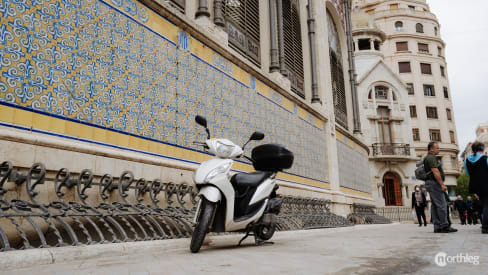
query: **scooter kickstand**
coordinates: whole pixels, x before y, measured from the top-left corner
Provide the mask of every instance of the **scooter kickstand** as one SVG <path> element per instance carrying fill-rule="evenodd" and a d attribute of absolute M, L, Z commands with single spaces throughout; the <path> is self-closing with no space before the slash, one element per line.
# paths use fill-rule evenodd
<path fill-rule="evenodd" d="M 241 239 L 238 244 L 239 247 L 243 241 L 249 236 L 251 235 L 250 232 L 252 232 L 248 230 L 247 232 L 246 230 L 246 233 L 244 237 L 242 238 Z"/>

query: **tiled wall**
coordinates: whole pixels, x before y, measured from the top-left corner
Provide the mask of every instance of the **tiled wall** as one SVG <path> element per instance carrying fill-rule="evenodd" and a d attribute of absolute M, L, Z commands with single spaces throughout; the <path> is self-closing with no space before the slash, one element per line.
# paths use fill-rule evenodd
<path fill-rule="evenodd" d="M 176 26 L 134 0 L 113 0 L 105 2 L 100 0 L 18 1 L 5 0 L 0 5 L 0 120 L 4 126 L 13 124 L 42 129 L 68 137 L 81 137 L 102 143 L 129 147 L 158 154 L 157 143 L 172 147 L 163 154 L 190 160 L 196 149 L 190 142 L 204 139 L 204 132 L 194 124 L 194 115 L 199 114 L 207 116 L 213 137 L 226 137 L 241 145 L 255 129 L 266 133 L 265 141 L 284 144 L 295 153 L 295 163 L 290 173 L 298 183 L 313 180 L 324 187 L 327 182 L 327 164 L 325 123 L 287 99 L 205 45 L 182 31 Z"/>
<path fill-rule="evenodd" d="M 357 191 L 358 194 L 365 193 L 371 194 L 371 183 L 367 152 L 356 144 L 353 141 L 339 133 L 337 135 L 337 145 L 338 159 L 340 183 L 340 187 L 351 189 Z"/>

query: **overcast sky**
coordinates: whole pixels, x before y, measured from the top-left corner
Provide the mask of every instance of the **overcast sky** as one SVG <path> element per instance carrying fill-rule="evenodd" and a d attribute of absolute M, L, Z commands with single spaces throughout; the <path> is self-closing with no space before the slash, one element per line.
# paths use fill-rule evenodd
<path fill-rule="evenodd" d="M 436 15 L 441 25 L 441 37 L 446 43 L 446 60 L 454 111 L 458 139 L 461 152 L 463 151 L 467 143 L 476 139 L 475 130 L 477 125 L 482 122 L 488 122 L 488 5 L 488 0 L 427 0 L 432 12 Z"/>

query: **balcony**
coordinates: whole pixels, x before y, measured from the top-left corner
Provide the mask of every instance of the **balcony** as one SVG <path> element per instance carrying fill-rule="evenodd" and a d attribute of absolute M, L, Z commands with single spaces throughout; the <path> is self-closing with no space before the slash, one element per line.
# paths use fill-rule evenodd
<path fill-rule="evenodd" d="M 401 143 L 373 143 L 372 146 L 372 159 L 383 161 L 407 161 L 411 158 L 410 153 L 410 145 Z"/>

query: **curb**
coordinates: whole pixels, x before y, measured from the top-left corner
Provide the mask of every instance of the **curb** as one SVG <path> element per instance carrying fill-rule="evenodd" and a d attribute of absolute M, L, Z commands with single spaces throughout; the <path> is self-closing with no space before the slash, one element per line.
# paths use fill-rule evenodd
<path fill-rule="evenodd" d="M 0 252 L 0 270 L 8 270 L 31 267 L 35 265 L 47 265 L 62 262 L 85 260 L 99 257 L 110 256 L 121 256 L 141 252 L 148 252 L 158 250 L 162 250 L 170 252 L 175 250 L 188 248 L 189 242 L 189 238 L 176 239 L 133 242 L 106 244 L 85 245 L 64 247 L 40 248 L 24 250 Z M 318 233 L 327 234 L 377 228 L 396 225 L 401 223 L 392 223 L 390 224 L 382 224 L 358 225 L 347 227 L 328 228 L 292 231 L 277 232 L 274 238 L 279 238 L 289 236 L 302 236 L 313 235 Z M 208 237 L 210 242 L 221 240 L 236 239 L 237 242 L 242 236 L 233 234 L 231 235 L 217 235 Z"/>

